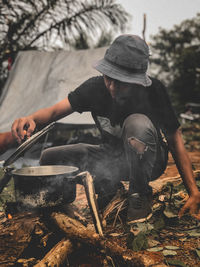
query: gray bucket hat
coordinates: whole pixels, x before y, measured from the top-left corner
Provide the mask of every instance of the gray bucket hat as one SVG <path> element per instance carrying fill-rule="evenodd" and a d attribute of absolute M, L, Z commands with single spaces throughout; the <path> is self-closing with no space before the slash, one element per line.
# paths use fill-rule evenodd
<path fill-rule="evenodd" d="M 94 68 L 103 74 L 108 76 L 112 78 L 123 82 L 140 84 L 146 87 L 151 85 L 152 81 L 147 75 L 148 62 L 149 58 L 149 48 L 145 41 L 138 36 L 134 35 L 121 35 L 117 37 L 106 51 L 104 58 L 93 64 Z"/>

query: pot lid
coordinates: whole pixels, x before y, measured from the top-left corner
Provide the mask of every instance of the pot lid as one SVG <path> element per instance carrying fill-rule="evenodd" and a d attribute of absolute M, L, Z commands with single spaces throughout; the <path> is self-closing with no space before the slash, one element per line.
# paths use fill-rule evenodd
<path fill-rule="evenodd" d="M 77 174 L 79 169 L 78 168 L 73 166 L 57 165 L 46 165 L 48 166 L 42 165 L 43 166 L 28 167 L 24 167 L 20 169 L 14 169 L 11 173 L 17 176 L 22 176 L 29 177 L 27 176 L 38 177 L 44 177 L 56 175 L 73 175 Z"/>
<path fill-rule="evenodd" d="M 52 122 L 52 123 L 48 125 L 41 130 L 36 133 L 29 138 L 19 146 L 15 152 L 6 160 L 5 161 L 3 165 L 5 167 L 9 166 L 11 164 L 17 160 L 22 154 L 23 153 L 28 150 L 31 146 L 37 142 L 39 138 L 40 138 L 50 130 L 54 127 L 55 123 L 56 122 Z"/>

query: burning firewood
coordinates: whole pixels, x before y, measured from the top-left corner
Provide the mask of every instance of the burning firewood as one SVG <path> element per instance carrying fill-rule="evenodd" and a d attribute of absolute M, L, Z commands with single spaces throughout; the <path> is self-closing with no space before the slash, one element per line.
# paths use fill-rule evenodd
<path fill-rule="evenodd" d="M 103 212 L 102 218 L 104 226 L 105 225 L 107 224 L 106 221 L 108 218 L 113 220 L 113 226 L 115 226 L 117 218 L 118 217 L 119 219 L 119 215 L 122 211 L 123 213 L 127 207 L 127 192 L 124 188 L 117 190 L 117 193 L 106 207 Z"/>
<path fill-rule="evenodd" d="M 89 172 L 84 172 L 79 174 L 81 177 L 82 175 L 82 180 L 84 185 L 87 198 L 88 203 L 90 208 L 90 212 L 91 212 L 94 224 L 96 231 L 99 235 L 103 236 L 102 224 L 101 219 L 99 213 L 96 197 L 95 190 L 93 182 L 93 179 Z"/>
<path fill-rule="evenodd" d="M 70 254 L 73 250 L 73 246 L 70 240 L 63 239 L 54 246 L 39 263 L 38 263 L 33 267 L 37 267 L 56 266 L 62 266 L 66 261 L 68 254 Z"/>
<path fill-rule="evenodd" d="M 134 252 L 121 247 L 116 243 L 105 238 L 96 233 L 89 230 L 79 222 L 61 213 L 53 212 L 51 217 L 56 225 L 66 234 L 67 238 L 73 241 L 82 243 L 86 245 L 92 245 L 98 251 L 105 254 L 105 257 L 109 256 L 115 259 L 117 263 L 121 262 L 123 264 L 130 264 L 127 266 L 133 266 L 137 267 L 147 266 L 143 263 L 149 261 L 152 263 L 152 259 L 151 259 L 145 254 L 142 259 Z"/>

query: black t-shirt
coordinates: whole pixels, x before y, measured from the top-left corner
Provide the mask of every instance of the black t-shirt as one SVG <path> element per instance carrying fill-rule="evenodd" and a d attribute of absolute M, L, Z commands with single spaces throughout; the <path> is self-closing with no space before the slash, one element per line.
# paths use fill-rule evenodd
<path fill-rule="evenodd" d="M 105 141 L 108 136 L 120 137 L 121 133 L 121 129 L 123 122 L 129 114 L 140 113 L 146 115 L 152 122 L 160 134 L 160 130 L 166 135 L 173 133 L 180 125 L 175 114 L 164 85 L 158 79 L 151 78 L 153 84 L 149 87 L 145 87 L 137 84 L 132 84 L 128 91 L 122 92 L 113 100 L 109 92 L 104 83 L 103 76 L 98 76 L 89 79 L 82 84 L 67 96 L 74 111 L 81 113 L 85 111 L 90 111 Z"/>

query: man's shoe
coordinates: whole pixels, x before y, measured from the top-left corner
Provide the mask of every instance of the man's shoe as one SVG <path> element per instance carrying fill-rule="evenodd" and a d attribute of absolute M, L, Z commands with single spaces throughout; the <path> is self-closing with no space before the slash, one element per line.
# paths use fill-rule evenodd
<path fill-rule="evenodd" d="M 135 194 L 130 195 L 128 199 L 128 205 L 127 218 L 127 222 L 128 224 L 140 222 L 143 222 L 151 218 L 152 214 L 152 196 L 150 197 L 147 195 L 141 195 L 137 193 L 133 193 Z"/>

